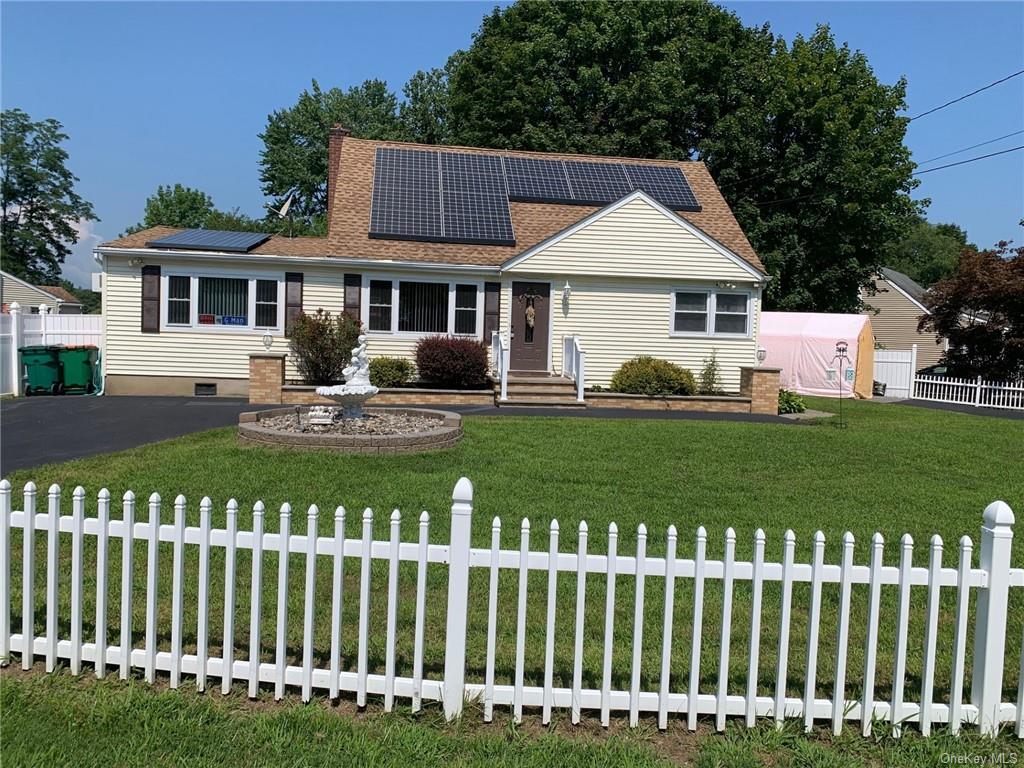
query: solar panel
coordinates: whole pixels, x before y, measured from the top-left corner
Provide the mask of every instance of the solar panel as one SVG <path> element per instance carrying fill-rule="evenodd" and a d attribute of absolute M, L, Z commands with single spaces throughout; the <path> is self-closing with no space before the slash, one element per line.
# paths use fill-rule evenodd
<path fill-rule="evenodd" d="M 508 197 L 501 158 L 497 156 L 468 153 L 441 152 L 442 219 L 444 240 L 471 243 L 514 245 L 514 239 Z"/>
<path fill-rule="evenodd" d="M 269 239 L 272 235 L 265 233 L 241 232 L 199 229 L 189 229 L 182 232 L 160 238 L 146 243 L 146 247 L 165 248 L 173 248 L 185 250 L 206 250 L 243 253 L 247 252 Z"/>
<path fill-rule="evenodd" d="M 376 151 L 369 235 L 373 237 L 414 240 L 440 240 L 443 235 L 441 216 L 441 198 L 438 153 L 433 151 L 378 147 Z"/>
<path fill-rule="evenodd" d="M 632 191 L 632 187 L 620 163 L 596 163 L 576 161 L 565 161 L 564 165 L 573 194 L 575 203 L 602 205 L 615 201 Z"/>
<path fill-rule="evenodd" d="M 504 160 L 509 199 L 522 202 L 574 202 L 562 161 L 518 156 L 506 156 Z"/>
<path fill-rule="evenodd" d="M 646 165 L 625 165 L 624 168 L 633 188 L 642 190 L 667 207 L 673 210 L 700 211 L 701 207 L 680 168 L 672 166 Z"/>

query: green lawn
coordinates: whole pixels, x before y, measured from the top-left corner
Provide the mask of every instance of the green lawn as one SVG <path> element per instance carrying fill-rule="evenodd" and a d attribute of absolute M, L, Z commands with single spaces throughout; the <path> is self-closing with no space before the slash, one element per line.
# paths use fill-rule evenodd
<path fill-rule="evenodd" d="M 233 429 L 217 430 L 129 451 L 16 473 L 10 478 L 16 489 L 31 478 L 41 488 L 40 510 L 48 484 L 85 485 L 91 498 L 104 486 L 117 498 L 130 487 L 141 497 L 136 519 L 147 519 L 143 500 L 154 489 L 165 499 L 164 521 L 171 520 L 173 497 L 182 492 L 189 499 L 188 524 L 198 524 L 198 499 L 208 494 L 215 503 L 214 526 L 223 525 L 223 506 L 231 496 L 241 503 L 239 528 L 249 528 L 251 505 L 260 498 L 268 505 L 267 530 L 277 530 L 276 509 L 285 500 L 294 506 L 292 532 L 305 530 L 304 509 L 315 502 L 321 509 L 320 531 L 329 535 L 334 527 L 330 512 L 340 503 L 350 510 L 349 536 L 358 536 L 359 511 L 375 508 L 375 537 L 386 538 L 390 510 L 403 510 L 403 538 L 414 541 L 419 511 L 431 512 L 433 542 L 447 542 L 449 493 L 460 475 L 475 483 L 474 545 L 488 546 L 492 517 L 503 518 L 503 547 L 517 548 L 519 521 L 528 515 L 533 527 L 532 549 L 547 549 L 547 524 L 559 519 L 562 550 L 575 551 L 578 522 L 588 520 L 591 551 L 604 551 L 608 523 L 619 523 L 621 554 L 634 550 L 636 524 L 647 523 L 650 555 L 663 553 L 665 529 L 673 523 L 680 531 L 679 556 L 692 556 L 694 531 L 703 524 L 709 533 L 709 557 L 721 556 L 725 528 L 737 530 L 739 558 L 749 557 L 755 528 L 766 530 L 768 560 L 780 560 L 785 529 L 796 531 L 798 561 L 809 561 L 811 536 L 820 528 L 827 537 L 826 561 L 837 561 L 841 534 L 850 529 L 857 539 L 856 562 L 867 562 L 867 541 L 876 529 L 886 537 L 886 563 L 896 563 L 896 540 L 906 531 L 916 539 L 915 564 L 925 564 L 928 538 L 938 532 L 947 544 L 944 564 L 956 564 L 955 544 L 964 533 L 977 540 L 983 506 L 1000 497 L 1020 513 L 1024 506 L 1024 422 L 873 403 L 848 403 L 848 429 L 827 423 L 785 425 L 707 421 L 625 420 L 472 417 L 465 419 L 466 439 L 454 450 L 437 454 L 379 457 L 294 452 L 238 445 Z M 575 575 L 560 576 L 555 658 L 555 684 L 567 685 L 571 674 Z M 505 572 L 499 585 L 498 682 L 510 681 L 513 668 L 516 574 Z M 590 578 L 583 685 L 597 687 L 600 673 L 604 584 L 597 576 Z M 526 681 L 539 682 L 542 677 L 546 573 L 531 576 Z M 437 668 L 443 660 L 445 570 L 432 568 L 428 575 L 427 666 Z M 662 589 L 654 578 L 647 589 L 643 686 L 656 688 L 661 644 Z M 729 692 L 744 691 L 750 589 L 738 583 L 734 603 Z M 486 573 L 473 571 L 469 636 L 470 679 L 482 679 L 485 655 Z M 717 674 L 721 596 L 716 583 L 709 583 L 706 594 L 701 690 L 713 691 Z M 619 577 L 614 685 L 628 686 L 633 582 Z M 690 584 L 681 581 L 676 596 L 673 686 L 686 680 L 691 635 Z M 766 586 L 760 671 L 761 694 L 773 691 L 779 590 Z M 399 619 L 399 674 L 411 671 L 415 565 L 403 564 Z M 862 663 L 866 589 L 854 588 L 846 695 L 857 696 Z M 789 684 L 792 695 L 802 693 L 807 586 L 795 588 Z M 818 678 L 820 696 L 830 695 L 837 588 L 825 588 Z M 942 604 L 936 699 L 948 696 L 954 609 L 952 592 Z M 895 594 L 884 593 L 877 696 L 889 696 Z M 301 652 L 302 556 L 290 563 L 289 623 L 292 664 Z M 354 666 L 357 568 L 348 565 L 343 629 L 343 664 Z M 916 700 L 923 633 L 923 588 L 913 601 L 919 609 L 911 626 L 907 700 Z M 264 653 L 270 659 L 277 596 L 275 555 L 269 554 L 264 566 Z M 329 568 L 318 571 L 316 642 L 322 666 L 329 646 Z M 1015 692 L 1024 606 L 1016 594 L 1007 653 L 1007 693 Z M 161 551 L 162 645 L 169 646 L 170 547 Z M 186 647 L 195 640 L 195 550 L 186 569 Z M 383 667 L 384 604 L 376 600 L 371 628 L 370 663 Z M 248 626 L 248 558 L 240 552 L 237 627 Z M 43 630 L 44 536 L 39 536 L 38 631 Z M 215 607 L 222 600 L 222 564 L 214 557 L 210 593 Z M 219 654 L 220 610 L 211 611 L 211 654 Z M 137 571 L 136 629 L 142 627 L 144 573 Z M 86 636 L 91 632 L 93 577 L 87 568 Z M 314 716 L 287 712 L 261 714 L 271 721 Z M 601 750 L 627 748 L 602 744 L 589 762 L 611 757 Z M 17 567 L 21 547 L 20 530 L 11 535 Z M 111 616 L 118 607 L 116 579 L 112 581 Z M 443 739 L 476 739 L 478 735 L 444 733 Z M 11 605 L 21 608 L 18 578 Z M 62 548 L 62 569 L 69 570 L 67 545 Z M 420 728 L 398 718 L 393 728 Z M 144 566 L 144 545 L 140 544 L 135 561 Z M 811 406 L 828 410 L 832 403 L 811 400 Z M 383 587 L 383 562 L 373 575 Z"/>

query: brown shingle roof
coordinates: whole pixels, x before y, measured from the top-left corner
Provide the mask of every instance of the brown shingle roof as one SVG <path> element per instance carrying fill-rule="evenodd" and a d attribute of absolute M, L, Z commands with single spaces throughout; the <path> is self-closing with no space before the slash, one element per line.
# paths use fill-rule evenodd
<path fill-rule="evenodd" d="M 81 304 L 81 300 L 61 286 L 37 286 L 39 289 L 64 302 L 74 304 Z"/>
<path fill-rule="evenodd" d="M 585 159 L 596 162 L 617 162 L 628 159 L 567 154 L 522 152 L 464 147 L 432 147 L 424 145 L 345 138 L 342 143 L 331 219 L 326 238 L 291 238 L 275 235 L 250 253 L 289 256 L 328 256 L 377 260 L 463 264 L 496 267 L 597 211 L 600 207 L 541 203 L 511 202 L 510 206 L 516 245 L 506 246 L 373 239 L 368 236 L 376 148 L 380 146 L 415 147 L 494 155 L 528 155 L 559 159 Z M 703 163 L 698 161 L 643 160 L 639 162 L 680 167 L 703 209 L 698 212 L 679 212 L 680 216 L 696 226 L 762 272 L 764 268 Z M 147 241 L 182 230 L 166 227 L 155 227 L 102 244 L 107 247 L 142 248 Z"/>

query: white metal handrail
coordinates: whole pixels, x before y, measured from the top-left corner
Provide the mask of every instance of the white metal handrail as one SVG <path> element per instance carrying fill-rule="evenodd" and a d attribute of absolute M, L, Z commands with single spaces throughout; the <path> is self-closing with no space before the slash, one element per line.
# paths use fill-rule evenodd
<path fill-rule="evenodd" d="M 502 334 L 493 330 L 491 340 L 491 353 L 493 374 L 500 381 L 500 401 L 507 401 L 508 376 L 510 357 L 508 342 Z"/>
<path fill-rule="evenodd" d="M 563 336 L 562 375 L 573 380 L 576 384 L 577 394 L 577 401 L 584 402 L 585 378 L 585 367 L 586 353 L 582 348 L 580 337 L 576 335 Z"/>

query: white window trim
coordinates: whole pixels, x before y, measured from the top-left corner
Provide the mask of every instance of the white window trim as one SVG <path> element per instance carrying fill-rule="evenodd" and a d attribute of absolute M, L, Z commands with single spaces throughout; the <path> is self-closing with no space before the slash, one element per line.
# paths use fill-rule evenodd
<path fill-rule="evenodd" d="M 160 332 L 251 334 L 283 336 L 285 309 L 284 304 L 284 272 L 259 273 L 212 269 L 192 270 L 175 268 L 171 269 L 163 268 L 161 272 L 161 305 Z M 249 321 L 247 325 L 220 325 L 198 324 L 198 281 L 201 277 L 244 279 L 248 280 L 248 305 L 247 310 Z M 277 312 L 276 325 L 272 327 L 259 327 L 255 326 L 256 310 L 256 280 L 274 281 L 277 285 Z M 189 309 L 190 315 L 188 324 L 172 324 L 168 322 L 169 312 L 169 279 L 171 277 L 186 277 L 190 279 Z"/>
<path fill-rule="evenodd" d="M 398 276 L 382 274 L 363 274 L 361 287 L 360 320 L 368 336 L 418 339 L 431 336 L 444 335 L 453 337 L 482 339 L 484 320 L 484 281 L 469 279 L 427 279 L 417 276 Z M 411 332 L 398 330 L 399 316 L 399 282 L 443 284 L 448 286 L 448 313 L 446 330 L 437 332 Z M 392 296 L 390 330 L 370 330 L 369 325 L 370 295 L 370 281 L 390 281 Z M 476 287 L 476 318 L 474 334 L 455 334 L 455 315 L 456 285 L 471 285 Z"/>
<path fill-rule="evenodd" d="M 694 285 L 673 286 L 670 296 L 669 336 L 675 338 L 712 338 L 735 339 L 749 339 L 753 337 L 754 320 L 753 315 L 755 291 L 743 288 L 726 288 L 718 289 L 714 287 Z M 747 296 L 746 311 L 747 325 L 745 333 L 736 333 L 714 332 L 714 326 L 718 293 L 735 294 L 741 294 Z M 685 293 L 704 293 L 707 297 L 707 309 L 705 327 L 704 331 L 675 331 L 676 301 L 676 296 L 678 292 Z"/>

